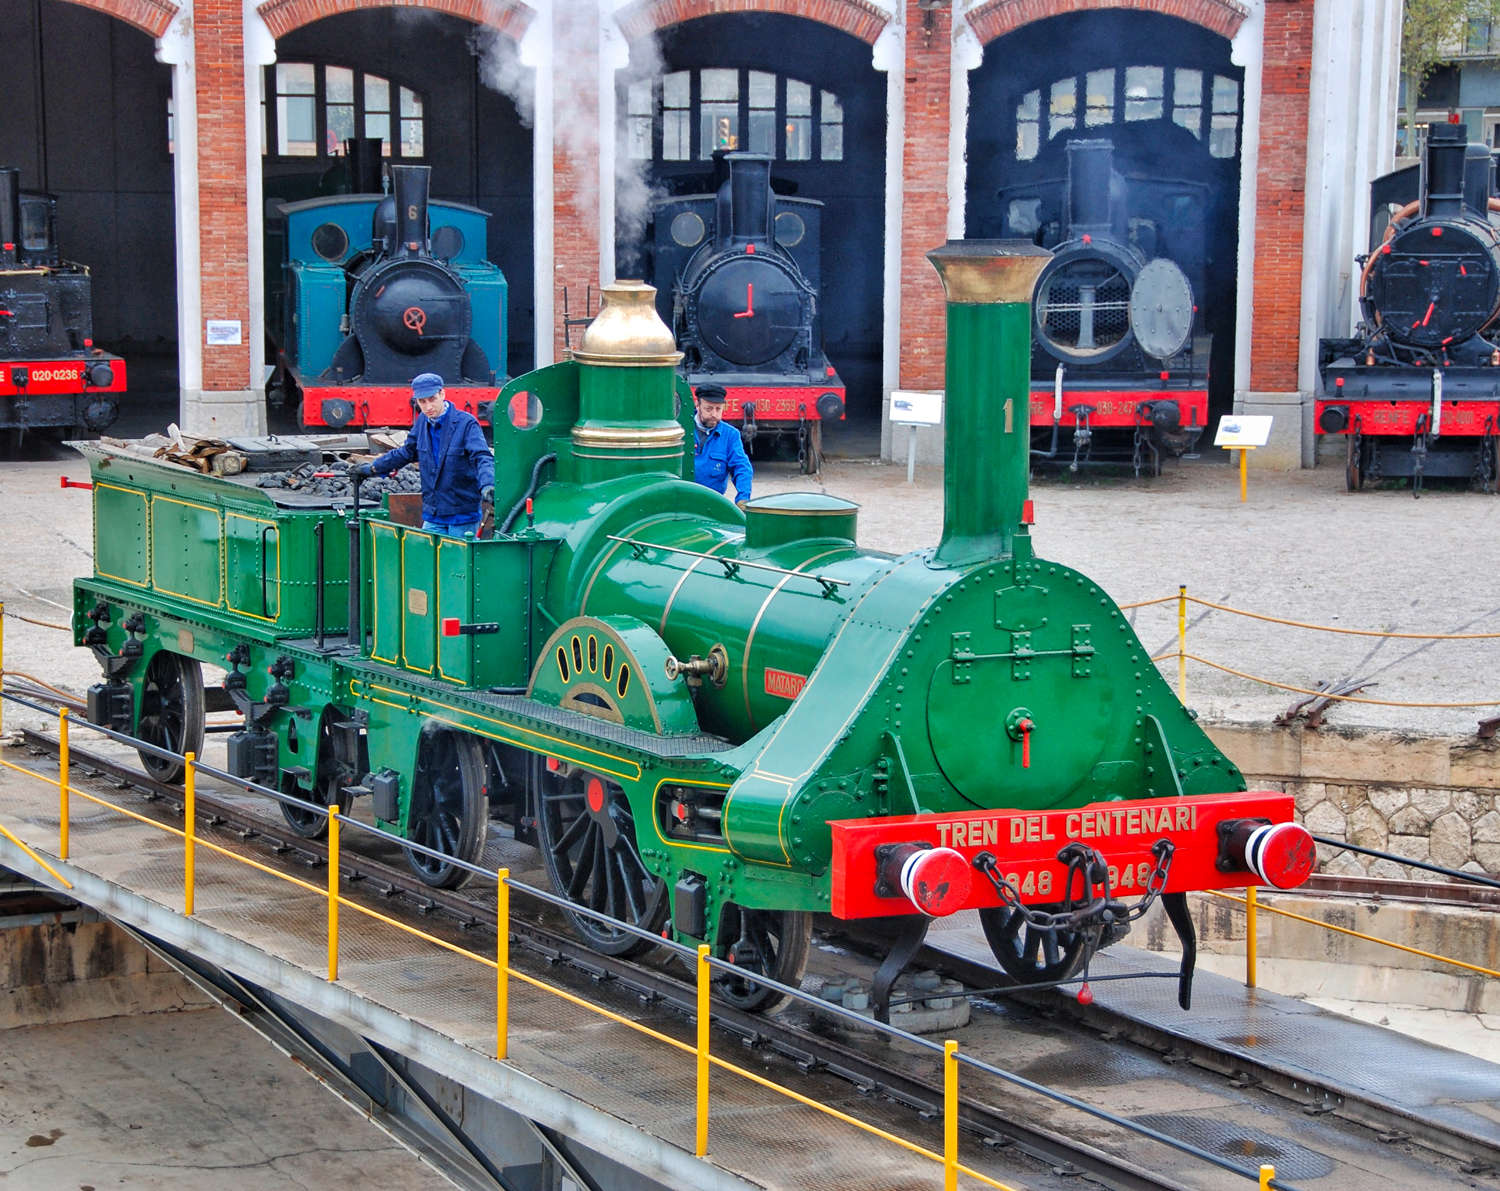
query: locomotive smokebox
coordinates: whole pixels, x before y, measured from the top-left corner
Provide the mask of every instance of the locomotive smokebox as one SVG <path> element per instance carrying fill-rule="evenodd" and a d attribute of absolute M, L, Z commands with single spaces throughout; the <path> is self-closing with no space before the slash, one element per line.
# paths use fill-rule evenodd
<path fill-rule="evenodd" d="M 1085 235 L 1108 235 L 1112 226 L 1110 194 L 1112 175 L 1113 143 L 1106 139 L 1073 140 L 1067 144 L 1068 160 L 1068 225 L 1070 238 Z"/>
<path fill-rule="evenodd" d="M 934 559 L 941 565 L 960 566 L 1013 555 L 1027 499 L 1030 452 L 1029 385 L 1032 303 L 1036 282 L 1053 253 L 1024 240 L 957 240 L 926 254 L 943 281 L 947 299 L 946 393 L 944 413 L 945 483 L 944 533 Z"/>
<path fill-rule="evenodd" d="M 431 168 L 426 166 L 397 166 L 392 168 L 393 194 L 396 203 L 399 246 L 407 255 L 427 255 L 428 200 Z"/>
<path fill-rule="evenodd" d="M 1461 218 L 1464 213 L 1465 170 L 1467 154 L 1467 129 L 1465 125 L 1452 123 L 1430 125 L 1424 170 L 1422 217 L 1427 218 Z"/>
<path fill-rule="evenodd" d="M 9 264 L 15 264 L 20 244 L 20 171 L 13 168 L 0 168 L 0 261 Z"/>
<path fill-rule="evenodd" d="M 774 202 L 770 182 L 772 158 L 765 155 L 730 153 L 725 156 L 729 171 L 728 181 L 720 188 L 717 197 L 716 224 L 721 241 L 734 243 L 769 242 L 771 235 Z"/>

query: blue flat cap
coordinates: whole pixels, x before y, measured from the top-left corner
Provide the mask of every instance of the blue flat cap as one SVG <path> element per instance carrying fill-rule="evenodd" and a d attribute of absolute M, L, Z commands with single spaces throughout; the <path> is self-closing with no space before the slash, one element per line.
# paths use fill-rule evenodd
<path fill-rule="evenodd" d="M 441 376 L 430 372 L 417 375 L 412 382 L 412 388 L 413 396 L 418 399 L 430 398 L 436 395 L 444 389 L 445 385 Z"/>

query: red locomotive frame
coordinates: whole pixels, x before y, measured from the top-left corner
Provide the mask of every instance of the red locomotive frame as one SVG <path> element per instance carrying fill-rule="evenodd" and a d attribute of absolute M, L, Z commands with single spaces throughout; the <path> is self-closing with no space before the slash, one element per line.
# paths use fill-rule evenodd
<path fill-rule="evenodd" d="M 344 427 L 408 427 L 414 423 L 411 386 L 311 385 L 302 388 L 303 400 L 302 422 L 305 427 L 331 427 L 322 413 L 324 400 L 336 399 L 351 402 L 355 412 Z M 453 384 L 444 389 L 449 403 L 473 415 L 486 425 L 490 423 L 490 410 L 501 392 L 500 387 Z"/>
<path fill-rule="evenodd" d="M 1433 402 L 1430 398 L 1346 400 L 1334 397 L 1316 399 L 1315 404 L 1315 425 L 1319 434 L 1329 434 L 1322 426 L 1323 411 L 1330 406 L 1348 408 L 1347 421 L 1343 429 L 1330 433 L 1347 435 L 1352 433 L 1407 436 L 1430 430 Z M 1440 429 L 1443 436 L 1483 436 L 1496 433 L 1500 426 L 1500 400 L 1466 399 L 1442 401 Z"/>
<path fill-rule="evenodd" d="M 1164 892 L 1215 890 L 1268 884 L 1250 871 L 1222 871 L 1216 866 L 1221 850 L 1219 823 L 1258 818 L 1276 824 L 1294 821 L 1294 797 L 1277 791 L 1246 792 L 1095 803 L 1079 808 L 1043 811 L 1001 810 L 832 821 L 831 913 L 837 918 L 854 919 L 920 912 L 905 895 L 879 896 L 878 846 L 915 842 L 958 851 L 970 864 L 983 851 L 990 851 L 1024 903 L 1043 904 L 1061 901 L 1068 870 L 1056 857 L 1061 848 L 1074 840 L 1099 851 L 1109 866 L 1112 897 L 1143 895 L 1155 861 L 1150 848 L 1162 838 L 1176 845 Z M 941 914 L 1002 905 L 993 885 L 975 875 L 967 898 L 942 905 Z M 1087 893 L 1075 882 L 1074 899 Z"/>
<path fill-rule="evenodd" d="M 1189 389 L 1064 389 L 1061 415 L 1055 423 L 1065 427 L 1075 427 L 1078 419 L 1072 408 L 1085 404 L 1093 409 L 1087 420 L 1092 428 L 1132 428 L 1151 424 L 1151 419 L 1140 412 L 1143 403 L 1167 400 L 1176 402 L 1181 410 L 1181 427 L 1188 429 L 1207 427 L 1208 418 L 1208 391 L 1206 387 Z M 1030 423 L 1032 427 L 1052 427 L 1056 408 L 1055 390 L 1051 385 L 1033 383 L 1030 400 Z"/>
<path fill-rule="evenodd" d="M 751 386 L 725 386 L 727 395 L 724 418 L 737 421 L 743 419 L 745 403 L 752 403 L 755 407 L 756 422 L 783 422 L 796 423 L 804 419 L 813 422 L 820 421 L 816 406 L 818 398 L 827 393 L 834 393 L 846 407 L 846 388 L 841 382 L 827 385 Z M 843 420 L 847 413 L 841 413 L 839 420 Z"/>
<path fill-rule="evenodd" d="M 49 396 L 94 392 L 122 393 L 126 391 L 126 364 L 123 358 L 91 348 L 87 356 L 48 360 L 0 360 L 0 396 Z M 112 384 L 103 387 L 87 384 L 87 367 L 97 363 L 107 363 L 113 374 Z M 15 383 L 15 374 L 23 368 L 27 374 L 27 383 L 22 387 Z"/>

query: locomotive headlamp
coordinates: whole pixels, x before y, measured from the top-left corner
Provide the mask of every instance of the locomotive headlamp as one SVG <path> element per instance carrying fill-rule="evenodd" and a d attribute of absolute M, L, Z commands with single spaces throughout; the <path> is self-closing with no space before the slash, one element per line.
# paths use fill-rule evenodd
<path fill-rule="evenodd" d="M 926 841 L 879 845 L 876 849 L 877 873 L 876 895 L 883 897 L 905 896 L 923 915 L 937 917 L 953 913 L 965 905 L 971 892 L 971 872 L 968 860 L 957 849 L 933 846 Z"/>
<path fill-rule="evenodd" d="M 1305 882 L 1318 862 L 1315 841 L 1306 829 L 1294 822 L 1271 823 L 1268 819 L 1246 819 L 1225 820 L 1218 825 L 1220 848 L 1217 866 L 1222 872 L 1250 872 L 1275 888 L 1288 889 Z"/>

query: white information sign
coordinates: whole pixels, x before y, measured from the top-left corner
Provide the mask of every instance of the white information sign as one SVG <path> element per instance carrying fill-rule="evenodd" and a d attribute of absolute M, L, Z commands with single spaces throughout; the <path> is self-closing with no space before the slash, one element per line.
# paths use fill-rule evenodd
<path fill-rule="evenodd" d="M 914 425 L 941 425 L 944 391 L 910 391 L 896 390 L 891 393 L 890 419 L 892 423 Z"/>
<path fill-rule="evenodd" d="M 1236 449 L 1262 447 L 1267 444 L 1273 423 L 1273 415 L 1224 415 L 1220 421 L 1214 442 L 1216 447 Z"/>
<path fill-rule="evenodd" d="M 208 319 L 206 323 L 206 345 L 211 346 L 237 346 L 242 344 L 242 324 L 240 320 L 224 320 Z"/>

